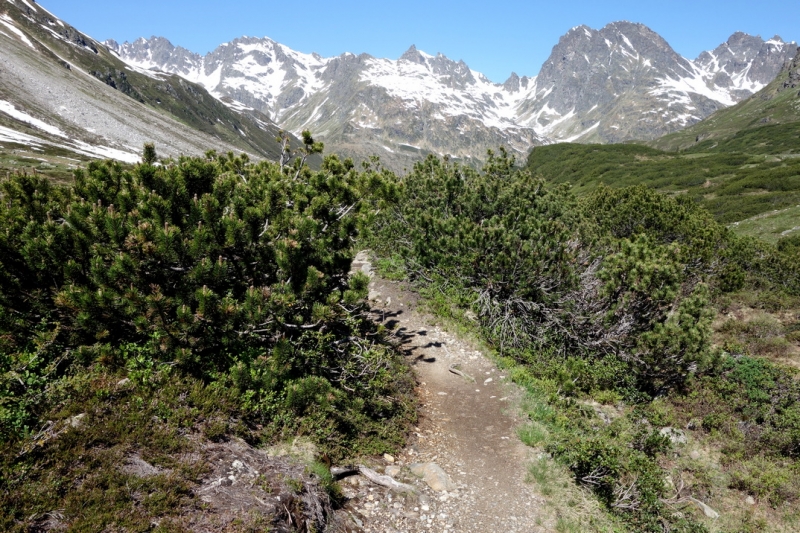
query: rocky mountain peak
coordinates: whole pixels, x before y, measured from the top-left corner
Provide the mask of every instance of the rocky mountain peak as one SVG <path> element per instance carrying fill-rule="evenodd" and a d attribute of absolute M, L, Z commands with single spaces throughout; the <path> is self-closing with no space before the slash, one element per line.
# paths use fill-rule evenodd
<path fill-rule="evenodd" d="M 120 44 L 112 40 L 107 40 L 103 44 L 118 55 L 132 61 L 145 68 L 151 68 L 156 67 L 167 72 L 174 72 L 182 75 L 190 73 L 202 59 L 202 56 L 182 47 L 173 45 L 169 40 L 163 37 L 153 36 L 149 39 L 140 38 L 132 43 L 127 42 Z"/>
<path fill-rule="evenodd" d="M 621 21 L 608 24 L 599 30 L 593 30 L 585 26 L 578 26 L 562 37 L 543 66 L 537 78 L 538 87 L 547 91 L 547 108 L 562 116 L 572 113 L 579 113 L 610 104 L 632 90 L 656 85 L 655 76 L 659 74 L 679 78 L 691 71 L 688 62 L 675 52 L 664 39 L 643 24 Z M 540 123 L 549 124 L 550 120 L 540 114 L 537 119 Z"/>
<path fill-rule="evenodd" d="M 777 35 L 765 42 L 760 36 L 752 36 L 743 32 L 736 32 L 726 41 L 712 51 L 700 53 L 695 63 L 705 70 L 715 72 L 715 83 L 735 88 L 737 99 L 746 97 L 772 81 L 785 63 L 793 56 L 794 45 L 785 42 Z"/>
<path fill-rule="evenodd" d="M 398 62 L 408 62 L 420 65 L 425 67 L 431 72 L 440 78 L 440 81 L 451 88 L 463 88 L 467 85 L 477 83 L 471 70 L 463 60 L 453 61 L 443 54 L 438 53 L 435 57 L 417 49 L 415 45 L 411 45 L 411 47 L 399 58 Z"/>
<path fill-rule="evenodd" d="M 723 57 L 732 58 L 737 61 L 748 61 L 759 51 L 764 43 L 760 36 L 752 36 L 743 32 L 738 31 L 730 36 L 728 40 L 717 48 L 714 52 L 718 52 L 718 57 Z"/>
<path fill-rule="evenodd" d="M 585 25 L 579 25 L 574 27 L 573 27 L 565 34 L 560 38 L 560 41 L 574 39 L 581 39 L 590 38 L 593 31 L 591 28 Z"/>
<path fill-rule="evenodd" d="M 400 56 L 399 60 L 404 61 L 408 61 L 414 63 L 422 64 L 426 64 L 426 57 L 418 50 L 414 44 L 412 44 L 407 51 Z"/>
<path fill-rule="evenodd" d="M 508 79 L 504 82 L 503 86 L 505 90 L 512 93 L 520 91 L 520 78 L 516 72 L 512 72 Z"/>

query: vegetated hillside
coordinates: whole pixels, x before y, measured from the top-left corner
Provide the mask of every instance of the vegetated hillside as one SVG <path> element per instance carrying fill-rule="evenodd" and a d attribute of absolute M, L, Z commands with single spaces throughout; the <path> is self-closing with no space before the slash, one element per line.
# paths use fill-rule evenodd
<path fill-rule="evenodd" d="M 301 434 L 317 445 L 319 460 L 336 461 L 399 447 L 415 416 L 411 372 L 365 311 L 366 275 L 348 273 L 355 247 L 372 246 L 386 262 L 436 298 L 434 305 L 460 318 L 494 347 L 511 377 L 528 390 L 530 424 L 520 434 L 541 452 L 531 478 L 545 484 L 553 467 L 566 470 L 632 531 L 704 532 L 711 523 L 696 502 L 703 501 L 724 513 L 718 523 L 728 531 L 795 530 L 799 516 L 800 394 L 796 372 L 777 364 L 797 345 L 800 246 L 774 247 L 735 235 L 692 202 L 643 187 L 598 188 L 579 200 L 565 187 L 535 179 L 501 150 L 479 171 L 430 156 L 403 178 L 371 166 L 357 172 L 351 161 L 327 156 L 318 172 L 303 165 L 303 157 L 322 148 L 307 134 L 300 156 L 286 165 L 209 152 L 202 158 L 182 157 L 157 165 L 154 147 L 145 145 L 142 163 L 128 169 L 117 162 L 91 163 L 67 186 L 53 185 L 44 177 L 16 172 L 0 183 L 0 522 L 4 530 L 58 529 L 147 531 L 157 522 L 164 530 L 301 530 L 306 519 L 323 531 L 332 506 L 322 503 L 310 518 L 308 499 L 335 501 L 338 492 L 324 464 L 301 470 L 269 461 L 248 486 L 258 491 L 246 516 L 202 496 L 213 481 L 230 474 L 218 458 L 256 452 L 238 439 L 262 446 Z M 757 301 L 763 315 L 713 326 L 714 305 L 732 314 Z M 262 493 L 281 496 L 284 507 L 255 504 Z"/>
<path fill-rule="evenodd" d="M 251 110 L 237 110 L 213 97 L 201 86 L 174 75 L 153 73 L 132 69 L 104 46 L 60 20 L 35 3 L 3 0 L 0 5 L 3 76 L 0 80 L 0 126 L 7 128 L 0 141 L 11 148 L 54 146 L 80 153 L 134 161 L 143 142 L 156 141 L 164 155 L 199 154 L 208 149 L 244 151 L 256 156 L 277 159 L 280 153 L 279 143 L 275 142 L 279 129 L 266 116 Z M 292 139 L 293 146 L 299 146 L 299 141 Z"/>
<path fill-rule="evenodd" d="M 642 145 L 594 145 L 558 144 L 534 148 L 528 158 L 527 167 L 533 174 L 549 182 L 570 184 L 578 197 L 590 193 L 602 185 L 617 188 L 635 185 L 643 185 L 668 194 L 681 194 L 707 209 L 719 222 L 728 224 L 773 211 L 800 205 L 800 158 L 781 155 L 753 155 L 738 152 L 684 153 L 665 152 Z"/>
<path fill-rule="evenodd" d="M 777 362 L 783 357 L 798 365 L 797 307 L 800 302 L 800 263 L 796 247 L 783 250 L 732 233 L 686 196 L 671 197 L 642 186 L 620 188 L 596 187 L 578 200 L 568 188 L 536 178 L 503 153 L 492 155 L 481 172 L 430 156 L 401 180 L 397 200 L 377 218 L 372 244 L 383 259 L 384 268 L 417 284 L 439 312 L 473 330 L 494 348 L 510 376 L 527 389 L 528 426 L 520 431 L 523 440 L 541 453 L 529 472 L 546 496 L 562 467 L 633 531 L 796 531 L 800 518 L 800 461 L 800 387 L 796 371 Z M 563 530 L 593 531 L 592 522 L 571 522 L 569 508 L 576 502 L 550 502 L 564 510 Z M 627 158 L 659 156 L 660 152 L 644 147 L 627 147 Z M 712 322 L 716 308 L 725 314 L 723 321 Z M 760 305 L 752 320 L 742 315 Z"/>
<path fill-rule="evenodd" d="M 664 150 L 683 150 L 691 152 L 714 152 L 737 151 L 755 154 L 800 153 L 800 48 L 798 53 L 794 60 L 788 63 L 775 80 L 749 98 L 731 107 L 718 111 L 705 120 L 682 131 L 667 135 L 648 144 Z"/>

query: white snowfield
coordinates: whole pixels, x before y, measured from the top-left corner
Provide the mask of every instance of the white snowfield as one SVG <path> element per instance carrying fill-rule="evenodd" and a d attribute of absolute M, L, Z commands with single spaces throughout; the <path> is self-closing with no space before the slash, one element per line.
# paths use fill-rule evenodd
<path fill-rule="evenodd" d="M 41 149 L 43 145 L 47 145 L 65 149 L 95 158 L 108 158 L 131 163 L 139 162 L 140 158 L 135 147 L 127 151 L 100 145 L 92 145 L 76 139 L 69 139 L 68 135 L 58 128 L 48 124 L 18 109 L 12 104 L 6 101 L 0 100 L 0 112 L 52 135 L 66 139 L 62 142 L 56 142 L 32 135 L 27 134 L 0 126 L 0 141 L 22 144 L 35 149 Z"/>
<path fill-rule="evenodd" d="M 520 102 L 530 98 L 536 91 L 535 81 L 531 80 L 524 89 L 512 92 L 505 89 L 503 85 L 491 82 L 482 73 L 469 69 L 470 79 L 463 88 L 453 88 L 450 83 L 454 77 L 452 73 L 438 74 L 434 71 L 433 61 L 437 59 L 448 61 L 442 54 L 436 57 L 420 52 L 425 62 L 422 64 L 406 60 L 370 59 L 366 62 L 367 67 L 360 76 L 360 81 L 375 86 L 384 88 L 388 94 L 401 100 L 408 109 L 419 109 L 425 104 L 435 104 L 439 113 L 443 116 L 467 116 L 481 121 L 485 126 L 503 129 L 520 127 L 517 108 Z"/>
<path fill-rule="evenodd" d="M 45 145 L 57 148 L 61 148 L 93 158 L 112 159 L 129 163 L 135 163 L 140 161 L 140 156 L 134 151 L 125 151 L 101 145 L 92 145 L 79 140 L 66 140 L 63 142 L 56 142 L 20 132 L 0 125 L 0 142 L 19 144 L 27 147 L 36 151 L 43 151 Z"/>
<path fill-rule="evenodd" d="M 14 21 L 11 17 L 4 13 L 5 14 L 0 14 L 0 23 L 14 34 L 18 38 L 24 43 L 31 48 L 35 50 L 35 47 L 28 37 L 19 29 L 15 25 Z"/>
<path fill-rule="evenodd" d="M 33 117 L 22 111 L 15 108 L 13 104 L 2 100 L 0 100 L 0 112 L 7 114 L 13 118 L 31 125 L 46 132 L 57 136 L 66 138 L 68 136 L 62 131 L 56 127 L 48 124 L 43 121 Z"/>

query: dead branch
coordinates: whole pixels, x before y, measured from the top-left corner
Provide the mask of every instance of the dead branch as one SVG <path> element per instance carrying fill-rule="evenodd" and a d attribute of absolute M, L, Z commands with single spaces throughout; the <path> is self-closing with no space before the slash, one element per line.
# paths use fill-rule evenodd
<path fill-rule="evenodd" d="M 464 372 L 459 370 L 460 364 L 451 364 L 447 369 L 452 373 L 460 376 L 466 380 L 471 382 L 475 382 L 475 378 Z"/>
<path fill-rule="evenodd" d="M 410 485 L 404 483 L 398 482 L 389 476 L 385 475 L 381 475 L 374 471 L 364 466 L 359 466 L 358 469 L 359 473 L 374 483 L 388 488 L 396 492 L 400 492 L 417 493 L 417 489 Z"/>

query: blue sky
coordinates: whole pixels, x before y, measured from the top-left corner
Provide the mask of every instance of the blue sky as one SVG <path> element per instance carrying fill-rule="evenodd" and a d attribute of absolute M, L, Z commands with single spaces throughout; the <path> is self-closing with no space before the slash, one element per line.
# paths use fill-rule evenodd
<path fill-rule="evenodd" d="M 203 54 L 239 36 L 267 36 L 298 51 L 331 56 L 349 52 L 396 59 L 412 44 L 431 54 L 440 52 L 455 60 L 463 59 L 469 66 L 496 82 L 503 82 L 513 70 L 522 75 L 536 75 L 561 35 L 574 26 L 585 24 L 596 29 L 616 20 L 641 22 L 663 36 L 678 53 L 690 58 L 723 42 L 736 30 L 768 38 L 778 33 L 786 41 L 800 39 L 800 12 L 792 2 L 776 1 L 629 0 L 608 2 L 593 0 L 551 0 L 547 1 L 487 0 L 435 1 L 407 0 L 400 2 L 341 0 L 327 1 L 305 0 L 227 0 L 223 2 L 204 0 L 139 0 L 122 2 L 103 0 L 41 0 L 41 5 L 80 30 L 99 40 L 113 38 L 120 42 L 153 35 L 166 37 L 175 44 Z"/>

